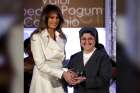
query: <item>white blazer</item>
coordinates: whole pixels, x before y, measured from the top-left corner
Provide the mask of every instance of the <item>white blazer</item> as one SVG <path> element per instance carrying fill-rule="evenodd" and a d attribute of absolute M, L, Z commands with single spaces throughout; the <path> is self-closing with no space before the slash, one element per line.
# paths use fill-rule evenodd
<path fill-rule="evenodd" d="M 56 30 L 55 33 L 56 37 L 56 41 L 55 41 L 51 38 L 50 37 L 47 30 L 46 29 L 40 33 L 35 34 L 32 36 L 31 43 L 31 49 L 35 63 L 34 69 L 33 71 L 33 75 L 30 88 L 30 92 L 28 93 L 64 93 L 64 91 L 61 84 L 60 80 L 64 71 L 62 68 L 62 63 L 64 59 L 65 55 L 64 54 L 65 40 L 60 37 L 58 32 Z"/>

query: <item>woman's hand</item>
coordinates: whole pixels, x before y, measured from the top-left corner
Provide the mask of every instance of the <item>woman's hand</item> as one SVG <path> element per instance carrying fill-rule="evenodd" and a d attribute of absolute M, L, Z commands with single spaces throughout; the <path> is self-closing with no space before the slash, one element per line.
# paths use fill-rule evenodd
<path fill-rule="evenodd" d="M 81 76 L 77 77 L 79 76 L 74 72 L 70 70 L 68 70 L 68 71 L 63 73 L 63 76 L 67 83 L 69 83 L 69 85 L 74 85 L 78 84 L 86 79 L 86 77 Z"/>
<path fill-rule="evenodd" d="M 82 82 L 86 80 L 86 77 L 80 76 L 78 77 L 73 78 L 76 80 L 73 84 L 74 85 L 80 84 Z"/>
<path fill-rule="evenodd" d="M 75 75 L 75 74 L 69 71 L 65 72 L 67 71 L 64 71 L 63 76 L 63 77 L 67 83 L 69 83 L 71 85 L 75 84 L 76 80 L 74 79 Z"/>

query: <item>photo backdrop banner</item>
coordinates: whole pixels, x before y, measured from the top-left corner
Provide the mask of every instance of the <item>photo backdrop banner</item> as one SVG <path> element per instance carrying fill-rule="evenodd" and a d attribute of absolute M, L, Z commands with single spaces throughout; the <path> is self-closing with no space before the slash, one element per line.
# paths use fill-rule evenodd
<path fill-rule="evenodd" d="M 58 5 L 61 9 L 64 16 L 65 22 L 64 26 L 62 27 L 69 28 L 74 28 L 86 26 L 91 27 L 104 27 L 104 10 L 104 0 L 24 0 L 24 27 L 27 28 L 34 28 L 38 27 L 39 22 L 39 18 L 44 5 L 51 4 L 53 4 Z"/>

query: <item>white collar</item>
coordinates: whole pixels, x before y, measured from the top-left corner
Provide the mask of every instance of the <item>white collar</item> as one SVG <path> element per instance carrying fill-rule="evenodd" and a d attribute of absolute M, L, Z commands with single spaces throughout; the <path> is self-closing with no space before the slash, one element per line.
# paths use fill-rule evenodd
<path fill-rule="evenodd" d="M 47 36 L 48 38 L 49 34 L 47 29 L 45 29 L 41 32 L 42 36 L 46 36 L 45 37 Z M 60 34 L 58 31 L 55 31 L 55 35 L 57 38 Z"/>
<path fill-rule="evenodd" d="M 83 52 L 84 56 L 89 56 L 93 54 L 96 49 L 95 47 L 90 53 L 87 53 Z"/>

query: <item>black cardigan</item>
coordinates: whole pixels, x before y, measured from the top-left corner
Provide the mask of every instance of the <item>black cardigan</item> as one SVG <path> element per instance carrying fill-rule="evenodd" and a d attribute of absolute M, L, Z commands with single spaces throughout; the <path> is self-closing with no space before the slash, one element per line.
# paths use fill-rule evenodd
<path fill-rule="evenodd" d="M 90 58 L 85 66 L 84 67 L 83 60 L 83 53 L 82 51 L 75 54 L 71 56 L 70 60 L 68 64 L 68 68 L 71 69 L 73 69 L 77 71 L 83 71 L 85 76 L 86 76 L 86 80 L 83 82 L 75 86 L 74 87 L 74 93 L 109 93 L 109 85 L 111 77 L 111 70 L 112 68 L 111 63 L 109 57 L 106 52 L 104 48 L 100 47 L 101 48 L 97 48 Z"/>

